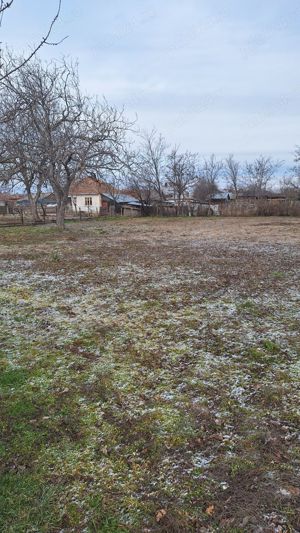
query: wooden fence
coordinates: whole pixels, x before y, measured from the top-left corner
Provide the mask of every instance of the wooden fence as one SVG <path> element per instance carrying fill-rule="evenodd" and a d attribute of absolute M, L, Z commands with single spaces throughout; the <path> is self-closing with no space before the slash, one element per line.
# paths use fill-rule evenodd
<path fill-rule="evenodd" d="M 52 224 L 56 223 L 56 208 L 49 208 L 42 210 L 38 210 L 39 218 L 37 221 L 33 221 L 30 209 L 18 207 L 19 208 L 14 208 L 12 213 L 8 214 L 0 214 L 0 227 L 31 226 L 37 225 Z M 76 213 L 70 210 L 71 209 L 66 209 L 65 220 L 78 220 L 82 221 L 86 220 L 90 220 L 95 217 L 95 214 L 80 211 Z"/>

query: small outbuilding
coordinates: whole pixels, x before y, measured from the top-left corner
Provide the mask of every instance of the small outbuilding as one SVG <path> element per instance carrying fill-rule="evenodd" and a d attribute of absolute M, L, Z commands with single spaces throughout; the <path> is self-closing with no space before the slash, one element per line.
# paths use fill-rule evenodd
<path fill-rule="evenodd" d="M 137 216 L 141 215 L 141 203 L 137 199 L 132 196 L 127 194 L 117 193 L 113 195 L 109 193 L 102 193 L 102 203 L 108 205 L 108 209 L 110 213 L 114 212 L 116 214 L 120 214 L 124 216 Z"/>

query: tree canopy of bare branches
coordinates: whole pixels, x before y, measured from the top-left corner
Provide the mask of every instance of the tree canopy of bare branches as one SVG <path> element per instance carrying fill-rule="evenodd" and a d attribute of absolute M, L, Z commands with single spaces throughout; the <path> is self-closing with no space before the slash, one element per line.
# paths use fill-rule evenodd
<path fill-rule="evenodd" d="M 274 161 L 271 157 L 268 157 L 261 155 L 252 162 L 246 162 L 245 167 L 245 188 L 247 192 L 255 195 L 260 196 L 267 192 L 268 188 L 270 187 L 278 169 L 282 166 L 282 162 L 278 161 Z"/>
<path fill-rule="evenodd" d="M 123 113 L 103 100 L 102 102 L 83 96 L 80 90 L 77 70 L 75 66 L 66 62 L 45 64 L 35 59 L 11 76 L 5 82 L 5 92 L 13 96 L 15 115 L 10 123 L 10 133 L 15 132 L 15 128 L 11 124 L 18 117 L 26 135 L 26 169 L 30 164 L 40 176 L 40 165 L 42 165 L 43 178 L 53 189 L 57 202 L 57 224 L 63 228 L 65 210 L 68 200 L 69 188 L 73 181 L 96 169 L 114 170 L 122 168 L 124 164 L 124 149 L 126 141 L 126 134 L 130 126 Z M 12 135 L 10 154 L 16 169 L 19 161 L 13 147 L 15 140 Z"/>
<path fill-rule="evenodd" d="M 300 147 L 296 147 L 294 158 L 295 165 L 290 169 L 289 174 L 284 177 L 281 183 L 281 192 L 285 194 L 289 197 L 293 199 L 300 199 Z"/>
<path fill-rule="evenodd" d="M 242 186 L 242 175 L 241 177 L 242 170 L 240 162 L 234 158 L 233 154 L 229 154 L 224 163 L 224 175 L 227 183 L 228 189 L 234 192 L 236 199 Z"/>
<path fill-rule="evenodd" d="M 139 144 L 128 154 L 127 165 L 127 186 L 139 200 L 142 206 L 142 210 L 144 214 L 149 214 L 149 208 L 152 203 L 158 206 L 165 200 L 165 190 L 164 186 L 166 178 L 167 150 L 167 145 L 165 139 L 155 129 L 150 132 L 143 132 L 138 136 Z"/>
<path fill-rule="evenodd" d="M 218 181 L 220 176 L 223 169 L 223 162 L 218 160 L 217 159 L 214 153 L 209 158 L 204 160 L 204 163 L 202 169 L 202 175 L 205 180 L 210 184 L 212 188 L 218 188 Z"/>
<path fill-rule="evenodd" d="M 187 151 L 181 154 L 178 147 L 174 147 L 169 154 L 166 171 L 167 184 L 172 190 L 174 199 L 176 204 L 180 209 L 185 194 L 187 194 L 195 183 L 197 179 L 197 155 Z"/>
<path fill-rule="evenodd" d="M 142 142 L 139 151 L 139 164 L 144 175 L 144 179 L 148 182 L 152 189 L 156 194 L 159 200 L 164 200 L 164 184 L 166 169 L 166 151 L 167 147 L 165 139 L 155 130 L 153 130 L 149 133 L 143 133 L 141 137 Z"/>
<path fill-rule="evenodd" d="M 203 202 L 207 201 L 212 194 L 216 193 L 219 189 L 219 181 L 223 168 L 223 161 L 218 161 L 214 153 L 208 158 L 204 159 L 204 162 L 202 167 L 194 189 L 194 196 L 198 201 Z"/>
<path fill-rule="evenodd" d="M 0 168 L 0 181 L 12 187 L 21 185 L 25 190 L 31 206 L 32 216 L 34 221 L 38 220 L 37 202 L 39 199 L 44 181 L 44 168 L 45 158 L 39 149 L 37 135 L 33 128 L 30 127 L 30 122 L 28 114 L 24 113 L 16 113 L 13 119 L 5 122 L 0 129 L 0 135 L 2 150 L 2 154 Z M 2 93 L 1 106 L 1 114 L 7 112 L 7 103 Z"/>

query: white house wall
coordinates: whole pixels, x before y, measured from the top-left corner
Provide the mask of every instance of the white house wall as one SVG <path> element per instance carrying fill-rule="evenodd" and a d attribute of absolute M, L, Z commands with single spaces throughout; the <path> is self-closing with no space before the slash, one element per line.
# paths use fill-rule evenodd
<path fill-rule="evenodd" d="M 71 196 L 71 202 L 72 208 L 73 210 L 78 212 L 79 210 L 83 212 L 99 213 L 100 209 L 102 206 L 101 195 L 97 195 L 88 194 L 84 195 Z M 87 204 L 86 206 L 86 198 L 91 198 L 92 200 L 92 205 L 88 206 Z"/>

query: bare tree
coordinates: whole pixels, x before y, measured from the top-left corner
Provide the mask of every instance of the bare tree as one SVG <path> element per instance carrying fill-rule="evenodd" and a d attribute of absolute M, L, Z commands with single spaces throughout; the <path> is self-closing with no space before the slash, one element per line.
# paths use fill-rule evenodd
<path fill-rule="evenodd" d="M 143 133 L 141 137 L 142 141 L 139 151 L 139 162 L 140 170 L 144 176 L 144 180 L 148 182 L 149 185 L 156 194 L 159 201 L 165 200 L 164 189 L 164 184 L 166 168 L 166 151 L 167 147 L 164 137 L 155 130 L 153 130 L 149 133 Z"/>
<path fill-rule="evenodd" d="M 246 190 L 250 193 L 259 196 L 263 196 L 271 186 L 272 181 L 274 178 L 278 169 L 281 167 L 282 163 L 281 161 L 275 161 L 270 157 L 261 155 L 250 163 L 246 161 L 245 168 L 245 179 L 246 177 L 245 186 Z"/>
<path fill-rule="evenodd" d="M 297 146 L 295 152 L 294 160 L 296 163 L 300 163 L 300 146 Z"/>
<path fill-rule="evenodd" d="M 207 159 L 205 159 L 194 189 L 194 195 L 195 199 L 201 202 L 205 202 L 208 201 L 210 196 L 218 192 L 219 188 L 219 179 L 221 175 L 223 168 L 223 162 L 217 160 L 215 155 L 213 154 Z"/>
<path fill-rule="evenodd" d="M 150 214 L 152 203 L 154 196 L 157 197 L 157 196 L 153 188 L 151 180 L 148 179 L 148 175 L 144 173 L 144 167 L 142 163 L 140 154 L 137 150 L 136 152 L 128 152 L 127 157 L 127 162 L 126 169 L 127 173 L 126 178 L 126 184 L 128 189 L 139 201 L 141 205 L 141 209 L 142 215 L 146 216 Z"/>
<path fill-rule="evenodd" d="M 0 181 L 8 183 L 12 189 L 14 186 L 23 187 L 27 195 L 31 208 L 33 222 L 39 219 L 37 205 L 45 179 L 45 175 L 44 168 L 46 160 L 44 155 L 39 148 L 37 133 L 31 126 L 29 113 L 24 110 L 20 113 L 16 107 L 9 91 L 2 91 L 0 104 L 1 116 L 5 120 L 1 120 L 0 135 L 0 140 L 2 148 L 2 156 L 0 159 Z M 8 120 L 7 121 L 7 117 L 12 117 Z"/>
<path fill-rule="evenodd" d="M 61 10 L 62 0 L 58 0 L 57 8 L 55 13 L 48 26 L 45 36 L 41 38 L 39 42 L 31 48 L 31 51 L 25 56 L 20 59 L 13 58 L 13 57 L 10 53 L 6 53 L 4 57 L 2 46 L 0 48 L 0 82 L 6 79 L 13 74 L 26 65 L 37 53 L 44 45 L 48 45 L 55 46 L 61 43 L 66 37 L 56 42 L 48 42 L 54 26 L 59 17 Z M 2 25 L 4 16 L 6 11 L 13 7 L 14 0 L 4 1 L 6 0 L 0 0 L 0 28 Z"/>
<path fill-rule="evenodd" d="M 219 180 L 221 173 L 223 169 L 223 162 L 217 160 L 215 154 L 211 154 L 210 158 L 204 160 L 204 164 L 202 170 L 202 176 L 211 187 L 210 188 L 218 190 Z"/>
<path fill-rule="evenodd" d="M 15 74 L 6 80 L 6 87 L 15 95 L 20 113 L 29 115 L 30 125 L 39 153 L 43 154 L 43 167 L 45 171 L 47 181 L 54 191 L 57 202 L 57 225 L 63 229 L 65 210 L 68 202 L 69 188 L 73 181 L 96 169 L 113 170 L 122 166 L 122 152 L 125 141 L 125 136 L 129 126 L 123 115 L 123 111 L 119 111 L 104 100 L 100 103 L 82 95 L 80 91 L 77 68 L 64 62 L 59 65 L 54 63 L 44 64 L 36 60 L 29 63 Z"/>
<path fill-rule="evenodd" d="M 142 206 L 142 213 L 146 215 L 150 213 L 150 205 L 153 206 L 155 204 L 158 209 L 165 198 L 165 191 L 164 187 L 166 171 L 167 157 L 166 151 L 167 147 L 166 143 L 163 137 L 154 129 L 149 133 L 144 131 L 139 137 L 141 141 L 139 145 L 128 154 L 127 165 L 127 186 L 139 200 Z"/>
<path fill-rule="evenodd" d="M 284 177 L 281 183 L 281 191 L 289 197 L 296 199 L 300 199 L 300 147 L 297 147 L 295 151 L 295 156 L 294 158 L 295 164 L 290 170 L 289 175 Z"/>
<path fill-rule="evenodd" d="M 224 170 L 224 175 L 226 179 L 228 188 L 233 191 L 236 197 L 238 197 L 239 191 L 242 185 L 241 172 L 241 164 L 239 161 L 235 160 L 233 154 L 229 154 L 229 156 L 225 159 Z"/>
<path fill-rule="evenodd" d="M 206 202 L 209 200 L 210 196 L 218 192 L 218 186 L 215 184 L 210 183 L 207 179 L 202 176 L 199 176 L 195 185 L 193 193 L 194 198 L 199 202 Z"/>
<path fill-rule="evenodd" d="M 281 180 L 280 189 L 281 193 L 285 195 L 289 198 L 292 199 L 296 199 L 300 200 L 300 169 L 295 168 L 291 175 L 289 176 L 284 177 L 282 181 Z"/>
<path fill-rule="evenodd" d="M 168 156 L 168 161 L 166 171 L 166 175 L 168 186 L 172 189 L 175 202 L 179 209 L 182 207 L 182 203 L 184 196 L 191 188 L 195 184 L 197 177 L 196 155 L 189 152 L 180 153 L 178 147 L 174 147 Z"/>

